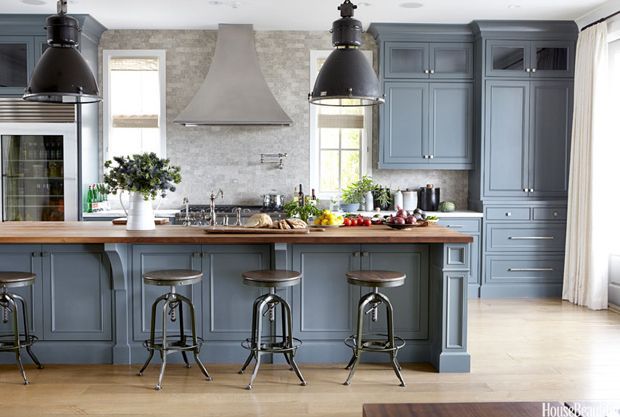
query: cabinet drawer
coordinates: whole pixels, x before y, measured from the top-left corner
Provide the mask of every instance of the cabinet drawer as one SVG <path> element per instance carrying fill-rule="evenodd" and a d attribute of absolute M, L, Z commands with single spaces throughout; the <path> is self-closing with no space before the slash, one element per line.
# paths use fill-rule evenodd
<path fill-rule="evenodd" d="M 550 207 L 546 208 L 533 208 L 533 220 L 567 220 L 567 209 L 563 207 L 559 208 L 557 207 Z"/>
<path fill-rule="evenodd" d="M 491 207 L 487 208 L 485 218 L 488 220 L 530 220 L 530 207 L 506 207 Z"/>
<path fill-rule="evenodd" d="M 486 278 L 486 283 L 555 283 L 562 282 L 563 277 L 564 259 L 562 256 L 541 256 L 537 255 L 523 256 L 505 256 L 493 255 L 487 257 Z"/>
<path fill-rule="evenodd" d="M 474 219 L 447 218 L 440 218 L 438 222 L 439 225 L 462 232 L 467 233 L 480 233 L 479 225 L 479 221 Z"/>
<path fill-rule="evenodd" d="M 486 247 L 488 251 L 563 251 L 565 239 L 565 224 L 559 224 L 488 224 L 486 237 Z"/>

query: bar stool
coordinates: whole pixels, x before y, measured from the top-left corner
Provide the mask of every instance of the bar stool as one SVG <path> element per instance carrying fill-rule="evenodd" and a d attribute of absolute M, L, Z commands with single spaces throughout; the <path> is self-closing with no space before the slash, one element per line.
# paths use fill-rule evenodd
<path fill-rule="evenodd" d="M 143 281 L 145 285 L 169 286 L 171 291 L 158 297 L 152 305 L 151 315 L 150 338 L 143 343 L 149 354 L 145 363 L 138 373 L 141 377 L 148 366 L 154 355 L 155 350 L 159 352 L 162 362 L 158 382 L 155 386 L 155 390 L 161 390 L 163 378 L 167 362 L 166 358 L 168 354 L 175 352 L 181 352 L 186 368 L 190 367 L 186 352 L 191 351 L 202 373 L 208 381 L 212 380 L 207 370 L 199 358 L 200 349 L 204 341 L 196 335 L 195 310 L 192 301 L 188 298 L 176 292 L 176 287 L 190 285 L 200 282 L 204 275 L 199 271 L 174 269 L 153 271 L 143 274 Z M 191 341 L 189 341 L 184 329 L 183 303 L 190 309 L 191 327 Z M 162 336 L 157 338 L 155 333 L 157 309 L 160 302 L 163 302 L 162 313 Z M 175 322 L 177 318 L 177 309 L 179 321 L 179 334 L 169 335 L 167 331 L 168 315 L 171 322 Z"/>
<path fill-rule="evenodd" d="M 3 310 L 2 317 L 3 323 L 7 323 L 11 313 L 13 332 L 10 334 L 4 334 L 0 335 L 0 352 L 14 351 L 16 355 L 16 360 L 25 385 L 29 384 L 21 359 L 21 349 L 25 348 L 27 353 L 39 369 L 43 367 L 31 349 L 32 345 L 38 340 L 36 336 L 29 334 L 29 325 L 25 300 L 17 294 L 8 292 L 7 289 L 12 288 L 24 287 L 33 285 L 36 278 L 35 274 L 28 272 L 0 272 L 0 306 Z M 24 330 L 20 334 L 17 301 L 21 304 L 22 319 Z"/>
<path fill-rule="evenodd" d="M 296 374 L 303 386 L 307 385 L 294 359 L 297 350 L 303 342 L 292 336 L 292 315 L 290 305 L 282 298 L 275 293 L 275 289 L 298 285 L 303 277 L 300 272 L 285 270 L 259 270 L 257 271 L 247 271 L 242 274 L 245 285 L 269 288 L 269 292 L 258 297 L 253 303 L 252 328 L 252 336 L 241 343 L 242 347 L 251 351 L 239 373 L 242 375 L 254 357 L 256 362 L 248 385 L 245 389 L 251 390 L 259 369 L 262 355 L 272 353 L 279 353 L 283 354 L 292 371 Z M 267 314 L 270 323 L 275 324 L 276 308 L 279 304 L 281 308 L 281 321 L 282 335 L 262 336 L 262 317 Z"/>
<path fill-rule="evenodd" d="M 397 351 L 405 345 L 405 340 L 394 335 L 393 308 L 387 296 L 379 292 L 379 288 L 396 287 L 403 285 L 407 276 L 401 272 L 373 270 L 375 271 L 350 271 L 346 275 L 349 284 L 373 288 L 373 291 L 361 297 L 358 307 L 356 333 L 345 340 L 345 344 L 353 350 L 353 355 L 346 368 L 351 371 L 343 385 L 350 385 L 357 366 L 359 364 L 362 352 L 370 352 L 389 353 L 393 369 L 400 382 L 400 386 L 405 387 L 406 385 L 401 374 L 401 367 L 397 360 Z M 387 322 L 387 334 L 363 334 L 363 319 L 366 314 L 370 314 L 373 322 L 378 321 L 378 307 L 383 304 L 386 308 Z M 371 307 L 365 312 L 367 306 Z"/>

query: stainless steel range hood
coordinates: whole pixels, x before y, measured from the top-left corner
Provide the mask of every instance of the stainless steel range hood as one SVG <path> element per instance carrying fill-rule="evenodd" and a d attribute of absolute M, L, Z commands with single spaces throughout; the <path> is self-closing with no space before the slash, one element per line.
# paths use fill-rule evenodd
<path fill-rule="evenodd" d="M 292 121 L 278 103 L 269 88 L 260 69 L 255 47 L 253 25 L 219 24 L 215 54 L 207 75 L 203 83 L 187 107 L 177 117 L 173 122 L 187 126 L 208 125 L 275 125 L 286 126 L 291 125 Z"/>

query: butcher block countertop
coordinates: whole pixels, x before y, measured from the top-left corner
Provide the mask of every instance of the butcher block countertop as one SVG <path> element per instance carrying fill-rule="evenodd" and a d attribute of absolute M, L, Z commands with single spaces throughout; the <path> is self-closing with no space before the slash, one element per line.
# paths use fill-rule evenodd
<path fill-rule="evenodd" d="M 473 237 L 434 224 L 407 231 L 395 230 L 385 226 L 328 228 L 323 231 L 312 231 L 306 234 L 207 234 L 202 227 L 187 227 L 175 225 L 162 225 L 151 231 L 127 231 L 124 226 L 115 226 L 107 222 L 0 222 L 0 244 L 25 244 L 29 243 L 48 244 L 89 244 L 122 243 L 173 244 L 247 244 L 292 243 L 330 244 L 349 243 L 472 243 Z"/>

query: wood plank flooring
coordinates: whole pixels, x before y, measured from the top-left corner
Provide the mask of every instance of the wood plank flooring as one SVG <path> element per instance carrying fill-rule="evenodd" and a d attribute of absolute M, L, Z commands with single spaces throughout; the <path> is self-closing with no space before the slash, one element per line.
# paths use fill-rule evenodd
<path fill-rule="evenodd" d="M 404 376 L 409 386 L 400 388 L 391 369 L 377 365 L 362 365 L 350 387 L 341 385 L 348 372 L 337 366 L 300 365 L 309 384 L 306 388 L 298 385 L 294 374 L 281 367 L 262 367 L 252 392 L 244 390 L 248 375 L 237 375 L 238 365 L 207 365 L 214 382 L 203 381 L 197 367 L 169 366 L 161 393 L 152 389 L 157 376 L 157 367 L 151 368 L 143 378 L 135 376 L 138 366 L 73 366 L 49 365 L 43 370 L 27 369 L 32 385 L 22 386 L 15 366 L 0 366 L 0 415 L 15 417 L 60 416 L 82 415 L 131 417 L 180 415 L 229 417 L 246 416 L 288 417 L 293 416 L 326 416 L 361 417 L 363 403 L 525 401 L 620 400 L 620 315 L 611 311 L 595 312 L 553 300 L 474 300 L 469 303 L 470 330 L 469 343 L 472 360 L 472 372 L 468 374 L 439 374 L 424 364 L 404 364 Z"/>

